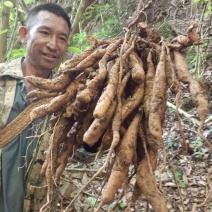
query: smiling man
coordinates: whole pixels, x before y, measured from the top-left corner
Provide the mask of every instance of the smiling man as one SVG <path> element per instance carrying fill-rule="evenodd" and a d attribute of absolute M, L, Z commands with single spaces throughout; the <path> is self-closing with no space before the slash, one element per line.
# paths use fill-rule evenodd
<path fill-rule="evenodd" d="M 0 64 L 0 129 L 7 125 L 25 109 L 31 103 L 25 99 L 26 94 L 35 88 L 24 79 L 25 76 L 33 75 L 44 78 L 51 78 L 53 74 L 53 70 L 61 63 L 66 53 L 68 45 L 68 38 L 71 26 L 69 18 L 66 12 L 56 4 L 49 3 L 37 6 L 30 11 L 25 26 L 20 27 L 19 32 L 22 43 L 26 45 L 26 57 L 17 59 L 7 64 Z M 44 152 L 48 147 L 50 134 L 46 133 L 38 138 L 33 135 L 38 135 L 47 130 L 46 128 L 48 120 L 36 120 L 26 129 L 21 132 L 18 136 L 3 147 L 0 151 L 0 212 L 9 212 L 38 211 L 46 201 L 46 185 L 44 180 L 44 176 L 40 176 L 40 171 L 45 158 Z M 56 206 L 51 208 L 51 211 L 56 211 Z"/>

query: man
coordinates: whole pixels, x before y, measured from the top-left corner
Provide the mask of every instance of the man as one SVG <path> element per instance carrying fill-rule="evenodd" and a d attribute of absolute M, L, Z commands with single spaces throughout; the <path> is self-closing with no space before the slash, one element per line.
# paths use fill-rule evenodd
<path fill-rule="evenodd" d="M 25 109 L 31 103 L 25 97 L 27 93 L 35 88 L 24 79 L 25 76 L 33 75 L 44 78 L 52 78 L 52 72 L 62 61 L 66 53 L 68 45 L 68 38 L 71 26 L 69 18 L 67 14 L 60 6 L 50 3 L 37 6 L 29 12 L 25 26 L 20 27 L 19 34 L 23 44 L 26 44 L 26 57 L 14 60 L 8 64 L 0 64 L 0 130 L 9 123 Z M 0 174 L 1 178 L 0 191 L 0 212 L 11 212 L 34 211 L 38 211 L 46 200 L 46 187 L 40 175 L 40 170 L 44 161 L 45 157 L 43 153 L 47 149 L 49 140 L 48 132 L 39 138 L 32 135 L 40 135 L 47 125 L 44 120 L 37 120 L 24 130 L 14 139 L 4 146 L 1 150 L 1 165 Z M 52 211 L 56 211 L 56 208 L 51 208 Z"/>

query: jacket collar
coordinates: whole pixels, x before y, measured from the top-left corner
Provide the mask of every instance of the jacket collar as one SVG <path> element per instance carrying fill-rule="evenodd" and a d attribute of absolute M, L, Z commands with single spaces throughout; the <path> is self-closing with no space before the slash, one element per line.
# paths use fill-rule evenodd
<path fill-rule="evenodd" d="M 12 61 L 8 64 L 4 64 L 6 65 L 2 68 L 4 70 L 0 70 L 0 78 L 5 76 L 9 76 L 17 79 L 23 79 L 23 75 L 21 63 L 22 63 L 23 58 L 18 58 Z"/>
<path fill-rule="evenodd" d="M 12 77 L 16 79 L 22 79 L 24 78 L 22 70 L 22 68 L 21 64 L 24 59 L 24 57 L 20 58 L 18 58 L 14 60 L 13 60 L 8 64 L 0 64 L 0 78 L 5 77 L 3 76 L 8 76 Z M 53 78 L 54 71 L 52 71 L 49 76 L 48 78 L 51 79 Z"/>

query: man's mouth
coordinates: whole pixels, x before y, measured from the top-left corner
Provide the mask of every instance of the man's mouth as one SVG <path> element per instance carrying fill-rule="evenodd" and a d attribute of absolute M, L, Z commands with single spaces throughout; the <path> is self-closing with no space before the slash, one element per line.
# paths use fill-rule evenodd
<path fill-rule="evenodd" d="M 45 53 L 42 54 L 45 56 L 51 58 L 57 58 L 57 56 L 51 54 Z"/>

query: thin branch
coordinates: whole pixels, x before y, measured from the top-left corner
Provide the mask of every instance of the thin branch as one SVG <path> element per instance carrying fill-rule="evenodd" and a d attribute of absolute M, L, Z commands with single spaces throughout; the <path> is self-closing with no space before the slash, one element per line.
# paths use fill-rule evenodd
<path fill-rule="evenodd" d="M 167 161 L 171 170 L 171 172 L 172 172 L 175 183 L 177 186 L 178 191 L 179 191 L 181 202 L 183 208 L 183 212 L 185 212 L 185 207 L 182 195 L 179 185 L 177 181 L 177 179 L 175 175 L 175 170 L 173 166 L 167 156 Z"/>
<path fill-rule="evenodd" d="M 196 212 L 196 208 L 199 208 L 204 206 L 205 205 L 212 194 L 212 182 L 211 184 L 210 179 L 211 178 L 207 177 L 207 182 L 209 186 L 209 190 L 210 189 L 203 203 L 196 205 L 198 204 L 194 204 L 193 209 L 192 207 L 192 212 Z"/>
<path fill-rule="evenodd" d="M 182 115 L 183 115 L 190 120 L 196 125 L 199 126 L 200 124 L 200 123 L 197 119 L 193 118 L 194 117 L 183 110 L 179 108 L 178 109 L 179 113 Z M 173 108 L 175 110 L 176 110 L 176 106 L 171 103 L 167 101 L 167 106 Z"/>
<path fill-rule="evenodd" d="M 13 49 L 13 45 L 15 40 L 15 35 L 16 37 L 15 31 L 17 27 L 18 17 L 18 13 L 19 13 L 18 9 L 19 3 L 17 3 L 16 8 L 16 14 L 14 26 L 12 31 L 11 34 L 8 46 L 8 50 L 4 56 L 4 58 L 5 60 L 7 55 L 8 55 L 7 60 L 9 59 Z"/>

